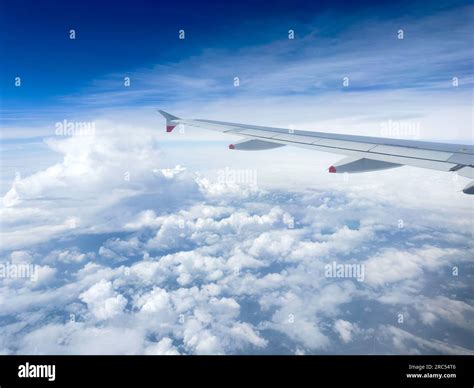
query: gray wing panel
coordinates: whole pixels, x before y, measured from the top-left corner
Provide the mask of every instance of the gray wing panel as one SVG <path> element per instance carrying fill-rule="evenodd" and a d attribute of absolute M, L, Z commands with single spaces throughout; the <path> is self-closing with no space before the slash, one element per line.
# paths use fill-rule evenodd
<path fill-rule="evenodd" d="M 351 141 L 379 145 L 389 145 L 424 149 L 474 155 L 474 146 L 472 145 L 443 143 L 409 140 L 387 138 L 340 134 L 298 130 L 291 131 L 287 129 L 251 125 L 200 119 L 198 120 L 181 120 L 184 121 L 193 122 L 197 126 L 213 129 L 222 128 L 228 128 L 225 130 L 221 130 L 221 132 L 231 129 L 237 130 L 240 129 L 253 129 L 280 134 L 299 135 L 327 139 Z"/>
<path fill-rule="evenodd" d="M 276 144 L 289 145 L 326 152 L 340 154 L 392 163 L 445 171 L 456 169 L 474 164 L 474 147 L 470 145 L 449 144 L 362 136 L 336 134 L 275 128 L 208 120 L 179 120 L 181 123 L 238 135 L 242 135 L 247 138 L 265 139 Z"/>

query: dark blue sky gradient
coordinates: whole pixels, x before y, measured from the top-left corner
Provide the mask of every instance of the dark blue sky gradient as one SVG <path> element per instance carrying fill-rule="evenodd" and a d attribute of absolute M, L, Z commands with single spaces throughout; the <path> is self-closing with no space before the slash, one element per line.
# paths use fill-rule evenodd
<path fill-rule="evenodd" d="M 356 20 L 359 13 L 368 14 L 374 19 L 401 16 L 408 13 L 422 16 L 441 8 L 456 6 L 456 1 L 426 3 L 397 2 L 386 6 L 377 1 L 354 2 L 350 1 L 193 1 L 125 1 L 36 1 L 28 0 L 6 2 L 1 5 L 0 34 L 1 61 L 0 65 L 2 105 L 11 109 L 31 104 L 38 108 L 45 107 L 51 104 L 51 98 L 74 93 L 105 75 L 163 63 L 170 63 L 197 55 L 207 48 L 238 48 L 270 42 L 286 35 L 289 28 L 298 28 L 297 33 L 303 34 L 305 28 L 318 14 L 327 13 L 334 16 L 329 25 L 319 27 L 322 34 L 336 35 L 352 17 Z M 186 31 L 186 40 L 177 40 L 177 31 L 182 28 Z M 22 88 L 15 88 L 13 83 L 16 76 L 22 77 Z M 76 40 L 69 40 L 68 31 L 72 28 L 76 30 Z"/>

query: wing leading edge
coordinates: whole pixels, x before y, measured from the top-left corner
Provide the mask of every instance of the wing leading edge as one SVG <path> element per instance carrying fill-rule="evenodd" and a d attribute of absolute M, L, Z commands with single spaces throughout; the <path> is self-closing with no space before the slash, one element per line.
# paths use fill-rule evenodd
<path fill-rule="evenodd" d="M 229 145 L 229 149 L 238 150 L 253 151 L 271 149 L 288 145 L 320 151 L 344 155 L 347 157 L 329 167 L 329 173 L 354 173 L 375 171 L 399 167 L 405 165 L 448 172 L 455 172 L 459 175 L 474 179 L 474 146 L 470 145 L 451 144 L 350 135 L 334 134 L 330 133 L 283 129 L 209 120 L 195 119 L 182 119 L 160 110 L 159 111 L 166 119 L 167 132 L 171 132 L 178 124 L 187 125 L 243 136 L 243 141 Z M 474 182 L 470 182 L 462 191 L 467 194 L 474 194 Z"/>

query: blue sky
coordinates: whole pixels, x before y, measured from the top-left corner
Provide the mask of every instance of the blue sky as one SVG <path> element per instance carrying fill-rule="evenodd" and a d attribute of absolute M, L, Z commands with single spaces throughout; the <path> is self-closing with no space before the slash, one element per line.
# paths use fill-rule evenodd
<path fill-rule="evenodd" d="M 230 152 L 227 147 L 234 137 L 192 128 L 167 134 L 157 107 L 182 117 L 201 118 L 351 134 L 472 143 L 473 31 L 474 7 L 467 2 L 397 2 L 389 6 L 378 2 L 236 2 L 170 3 L 142 2 L 106 4 L 20 1 L 1 6 L 0 264 L 34 266 L 38 278 L 0 277 L 0 354 L 474 354 L 473 260 L 473 199 L 461 192 L 467 179 L 440 172 L 407 167 L 346 177 L 325 172 L 340 156 L 287 147 L 256 153 Z M 325 276 L 325 267 L 334 263 L 364 267 L 364 278 Z M 93 131 L 63 135 L 55 129 L 64 122 L 91 124 Z M 76 40 L 68 40 L 69 28 L 76 28 Z M 22 87 L 13 87 L 15 76 L 22 76 Z M 185 29 L 186 40 L 178 40 L 178 29 Z M 288 29 L 295 29 L 295 40 L 288 40 Z M 130 77 L 131 87 L 123 87 L 124 77 Z"/>
<path fill-rule="evenodd" d="M 1 95 L 4 112 L 2 122 L 19 124 L 31 117 L 50 118 L 56 112 L 77 113 L 83 99 L 89 102 L 83 115 L 88 115 L 92 109 L 131 106 L 166 105 L 190 95 L 195 99 L 203 84 L 207 87 L 205 96 L 199 96 L 208 100 L 235 96 L 235 88 L 230 87 L 235 74 L 243 78 L 240 93 L 261 96 L 316 96 L 334 91 L 349 92 L 371 92 L 375 90 L 397 90 L 439 87 L 454 76 L 459 77 L 464 88 L 470 88 L 473 62 L 466 46 L 472 29 L 472 9 L 465 8 L 469 2 L 399 2 L 395 5 L 387 5 L 376 2 L 294 2 L 275 1 L 270 5 L 265 2 L 182 2 L 178 8 L 171 3 L 154 6 L 152 2 L 98 4 L 94 2 L 68 3 L 48 1 L 40 3 L 26 1 L 10 3 L 2 7 L 1 46 L 2 50 Z M 284 69 L 305 61 L 313 63 L 313 68 L 305 68 L 286 80 Z M 351 88 L 343 89 L 339 80 L 347 74 L 354 78 Z M 396 42 L 396 31 L 404 29 L 407 39 Z M 131 76 L 132 86 L 124 91 L 122 79 Z M 292 42 L 287 39 L 288 29 L 295 29 L 296 39 Z M 180 28 L 186 31 L 186 40 L 177 40 Z M 15 87 L 14 80 L 19 75 L 22 79 L 22 88 Z M 70 28 L 76 29 L 77 39 L 69 40 Z M 280 87 L 276 88 L 272 73 L 279 79 Z M 180 82 L 193 77 L 194 84 Z M 253 84 L 254 79 L 261 79 L 261 84 Z"/>
<path fill-rule="evenodd" d="M 172 2 L 156 5 L 151 1 L 138 1 L 131 6 L 128 2 L 114 2 L 113 7 L 110 3 L 83 2 L 71 4 L 58 1 L 46 1 L 39 5 L 33 1 L 11 3 L 2 8 L 2 45 L 5 55 L 2 64 L 2 89 L 7 93 L 5 97 L 34 102 L 68 93 L 91 83 L 94 79 L 112 73 L 160 63 L 170 63 L 201 53 L 203 49 L 224 47 L 230 49 L 271 40 L 276 30 L 275 26 L 282 16 L 298 23 L 308 19 L 308 11 L 327 9 L 324 5 L 302 3 L 303 7 L 290 6 L 285 2 L 276 2 L 270 6 L 262 2 L 231 2 L 224 6 L 221 2 L 182 2 L 178 8 Z M 11 79 L 18 74 L 23 74 L 28 83 L 26 92 L 21 96 L 15 95 Z M 183 28 L 187 33 L 187 38 L 184 42 L 177 41 L 177 31 Z M 68 31 L 72 28 L 77 30 L 77 39 L 72 42 L 68 39 Z M 258 21 L 263 15 L 269 23 L 263 27 Z M 281 30 L 284 35 L 286 26 Z"/>

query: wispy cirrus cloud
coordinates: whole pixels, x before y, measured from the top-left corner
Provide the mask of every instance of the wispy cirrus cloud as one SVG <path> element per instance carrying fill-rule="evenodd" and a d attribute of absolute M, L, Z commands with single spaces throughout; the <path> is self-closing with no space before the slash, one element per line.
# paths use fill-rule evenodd
<path fill-rule="evenodd" d="M 319 16 L 309 24 L 301 26 L 302 34 L 297 36 L 294 40 L 289 39 L 284 29 L 279 39 L 264 45 L 242 47 L 237 50 L 221 48 L 204 49 L 200 55 L 191 57 L 178 62 L 158 65 L 136 70 L 132 69 L 94 82 L 78 99 L 83 102 L 93 105 L 100 105 L 101 101 L 148 104 L 150 99 L 174 101 L 187 100 L 212 102 L 218 97 L 255 97 L 315 95 L 340 91 L 354 92 L 414 89 L 418 92 L 429 91 L 448 91 L 452 85 L 452 77 L 458 77 L 465 91 L 473 81 L 472 67 L 474 59 L 468 47 L 474 9 L 470 5 L 420 18 L 410 16 L 387 19 L 365 17 L 360 19 L 346 18 L 348 24 L 336 33 L 327 35 L 324 30 L 331 18 L 331 13 Z M 349 76 L 351 87 L 344 90 L 341 79 Z M 133 84 L 128 88 L 123 87 L 124 76 L 129 76 Z M 233 88 L 234 77 L 239 77 L 241 88 Z M 398 39 L 398 30 L 403 30 L 403 39 Z"/>
<path fill-rule="evenodd" d="M 388 120 L 415 121 L 422 129 L 416 134 L 424 139 L 455 140 L 467 142 L 472 140 L 471 95 L 474 59 L 470 49 L 469 38 L 472 34 L 471 22 L 474 10 L 470 4 L 445 10 L 441 9 L 420 18 L 416 12 L 402 16 L 373 16 L 362 10 L 354 16 L 336 14 L 329 12 L 318 15 L 313 20 L 283 28 L 273 41 L 229 49 L 222 47 L 202 48 L 200 54 L 173 62 L 147 65 L 141 68 L 124 68 L 122 72 L 108 75 L 91 81 L 89 85 L 63 97 L 53 118 L 53 122 L 67 117 L 71 119 L 103 117 L 148 125 L 156 121 L 153 110 L 159 106 L 175 111 L 184 116 L 204 116 L 235 121 L 244 116 L 248 122 L 287 126 L 291 124 L 311 129 L 367 134 L 379 136 L 381 123 Z M 291 27 L 295 30 L 296 39 L 288 40 L 287 31 Z M 130 77 L 130 87 L 124 87 L 124 77 Z M 239 87 L 234 86 L 234 77 L 239 77 Z M 343 77 L 348 77 L 348 87 L 343 86 Z M 458 78 L 458 87 L 453 86 L 453 77 Z M 403 30 L 403 39 L 398 39 L 399 29 Z M 330 27 L 335 19 L 339 28 Z"/>

